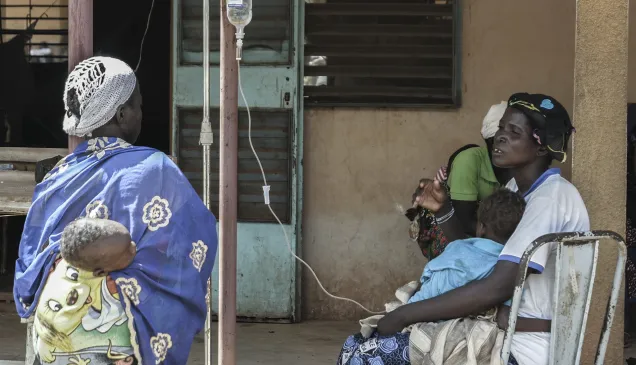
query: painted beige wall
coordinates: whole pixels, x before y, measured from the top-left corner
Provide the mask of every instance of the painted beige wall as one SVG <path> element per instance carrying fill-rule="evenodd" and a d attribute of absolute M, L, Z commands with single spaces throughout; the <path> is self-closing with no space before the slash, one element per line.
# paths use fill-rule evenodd
<path fill-rule="evenodd" d="M 574 118 L 580 128 L 573 145 L 574 153 L 572 161 L 572 180 L 577 186 L 589 209 L 590 220 L 593 229 L 607 229 L 624 235 L 626 222 L 625 207 L 621 202 L 626 195 L 626 142 L 625 129 L 628 80 L 628 14 L 629 0 L 577 0 L 575 65 L 574 80 Z M 599 270 L 593 292 L 583 351 L 583 364 L 592 363 L 603 326 L 604 313 L 612 286 L 613 270 L 609 269 L 616 266 L 616 248 L 609 242 L 602 242 L 598 265 L 603 269 Z M 622 314 L 624 310 L 621 300 L 615 308 L 620 320 L 613 326 L 606 363 L 617 364 L 622 362 L 623 332 Z"/>
<path fill-rule="evenodd" d="M 407 206 L 419 178 L 432 177 L 436 169 L 447 160 L 449 154 L 464 144 L 479 142 L 481 121 L 490 105 L 506 98 L 515 91 L 541 92 L 551 95 L 561 101 L 571 113 L 573 100 L 575 1 L 535 0 L 531 1 L 463 0 L 462 107 L 454 111 L 342 109 L 310 109 L 306 111 L 305 122 L 303 255 L 316 271 L 328 290 L 357 300 L 370 308 L 380 310 L 398 285 L 418 278 L 425 263 L 415 244 L 409 241 L 407 234 L 408 220 L 396 209 L 398 205 Z M 330 299 L 320 291 L 313 278 L 305 272 L 303 278 L 303 315 L 305 319 L 357 319 L 366 314 L 351 304 Z M 630 100 L 636 101 L 636 88 L 631 87 Z M 631 72 L 632 84 L 636 86 L 636 72 Z M 565 175 L 570 176 L 570 166 L 565 166 Z M 636 52 L 636 46 L 631 46 L 629 52 Z"/>
<path fill-rule="evenodd" d="M 636 1 L 630 0 L 629 2 L 630 6 L 629 11 L 629 23 L 630 27 L 629 32 L 628 61 L 628 102 L 632 103 L 636 103 Z"/>

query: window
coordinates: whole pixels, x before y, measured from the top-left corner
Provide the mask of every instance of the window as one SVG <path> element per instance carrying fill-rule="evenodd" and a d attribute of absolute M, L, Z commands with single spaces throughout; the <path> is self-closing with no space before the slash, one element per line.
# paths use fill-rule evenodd
<path fill-rule="evenodd" d="M 305 0 L 305 44 L 304 93 L 306 106 L 422 106 L 459 107 L 457 28 L 458 18 L 457 0 Z"/>
<path fill-rule="evenodd" d="M 29 27 L 34 27 L 30 33 L 33 37 L 26 42 L 25 53 L 30 62 L 37 63 L 66 62 L 68 57 L 67 37 L 68 33 L 68 23 L 67 0 L 23 0 L 0 0 L 0 43 L 7 42 L 19 34 L 23 34 Z"/>

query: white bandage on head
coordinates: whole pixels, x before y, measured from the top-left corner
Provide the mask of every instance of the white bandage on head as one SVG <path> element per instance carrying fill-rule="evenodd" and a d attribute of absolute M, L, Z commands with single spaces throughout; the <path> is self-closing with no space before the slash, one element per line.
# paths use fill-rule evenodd
<path fill-rule="evenodd" d="M 91 135 L 93 131 L 109 122 L 115 115 L 119 107 L 127 102 L 133 93 L 137 82 L 134 72 L 127 64 L 118 59 L 106 57 L 94 57 L 86 60 L 77 65 L 67 78 L 64 94 L 65 116 L 63 124 L 64 131 L 68 134 L 82 137 Z M 79 104 L 79 115 L 75 115 L 70 109 L 68 103 L 68 91 L 74 88 Z"/>
<path fill-rule="evenodd" d="M 491 107 L 486 115 L 483 120 L 481 132 L 483 138 L 488 139 L 494 137 L 498 129 L 499 123 L 504 114 L 507 107 L 507 102 L 503 101 L 501 103 L 493 105 Z"/>

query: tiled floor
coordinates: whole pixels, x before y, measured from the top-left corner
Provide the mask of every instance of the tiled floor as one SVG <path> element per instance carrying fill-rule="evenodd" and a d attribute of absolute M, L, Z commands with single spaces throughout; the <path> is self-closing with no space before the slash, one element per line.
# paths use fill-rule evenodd
<path fill-rule="evenodd" d="M 335 364 L 342 344 L 348 335 L 359 329 L 357 323 L 345 322 L 307 322 L 299 324 L 238 324 L 237 339 L 237 365 L 271 365 L 285 364 L 314 365 Z M 18 317 L 11 313 L 0 313 L 0 365 L 12 365 L 17 363 L 4 361 L 24 361 L 25 345 L 25 325 L 21 324 Z M 188 364 L 193 365 L 204 365 L 204 343 L 202 337 L 196 337 Z M 216 347 L 214 353 L 214 364 L 216 364 Z M 214 341 L 215 347 L 217 342 L 215 335 Z M 215 326 L 213 333 L 217 334 Z"/>

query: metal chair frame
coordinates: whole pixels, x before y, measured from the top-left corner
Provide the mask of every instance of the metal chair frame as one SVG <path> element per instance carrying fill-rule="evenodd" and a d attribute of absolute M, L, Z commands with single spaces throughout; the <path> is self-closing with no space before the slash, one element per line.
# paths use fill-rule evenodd
<path fill-rule="evenodd" d="M 595 360 L 595 365 L 602 365 L 606 354 L 612 325 L 621 288 L 625 267 L 627 252 L 623 237 L 614 232 L 608 231 L 592 231 L 588 232 L 557 233 L 545 235 L 534 240 L 522 256 L 516 280 L 509 321 L 505 336 L 501 354 L 503 364 L 508 364 L 513 337 L 523 290 L 527 277 L 528 267 L 531 257 L 543 246 L 550 243 L 557 243 L 555 268 L 554 309 L 551 331 L 552 335 L 550 346 L 549 364 L 579 364 L 580 360 L 597 268 L 599 251 L 599 242 L 603 240 L 611 240 L 617 244 L 618 254 L 611 293 L 608 303 L 601 336 Z M 579 277 L 569 277 L 570 282 L 574 289 L 561 287 L 561 266 L 564 260 L 564 253 L 576 254 L 577 248 L 582 262 L 591 261 L 592 265 L 589 272 L 585 273 L 578 271 Z M 557 313 L 559 301 L 567 293 L 574 295 L 585 296 L 584 301 L 572 301 L 570 318 Z M 566 351 L 559 354 L 566 358 L 556 358 L 557 337 L 561 332 L 571 340 L 576 340 L 576 347 L 571 344 L 569 348 L 564 347 L 559 349 Z M 578 280 L 581 276 L 587 289 L 585 293 L 578 293 Z M 565 327 L 559 323 L 564 317 L 568 323 Z M 571 260 L 573 264 L 569 266 L 572 271 L 577 265 Z M 587 245 L 593 245 L 591 250 Z"/>

